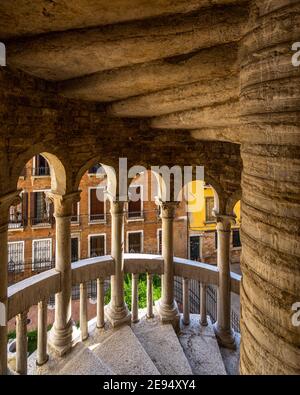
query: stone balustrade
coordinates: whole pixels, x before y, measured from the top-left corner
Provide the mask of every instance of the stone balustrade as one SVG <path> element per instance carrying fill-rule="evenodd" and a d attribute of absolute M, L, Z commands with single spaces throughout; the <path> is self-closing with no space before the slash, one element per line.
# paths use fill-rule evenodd
<path fill-rule="evenodd" d="M 38 304 L 38 321 L 37 364 L 41 365 L 47 362 L 48 358 L 47 351 L 47 302 L 52 295 L 61 291 L 61 272 L 51 269 L 15 284 L 8 288 L 8 319 L 16 318 L 16 369 L 18 374 L 27 374 L 27 313 L 30 307 Z M 105 325 L 104 302 L 104 280 L 114 274 L 114 260 L 110 255 L 81 260 L 71 264 L 72 279 L 72 285 L 80 285 L 80 326 L 81 340 L 83 341 L 88 338 L 87 291 L 87 282 L 97 279 L 97 327 L 101 328 Z M 206 285 L 218 285 L 219 279 L 217 267 L 203 263 L 174 257 L 174 274 L 183 278 L 183 323 L 189 325 L 189 280 L 199 281 L 201 298 L 200 311 L 200 325 L 207 325 L 206 314 Z M 147 273 L 147 305 L 146 314 L 148 318 L 153 317 L 153 274 L 163 275 L 164 262 L 162 256 L 149 254 L 124 254 L 124 273 L 132 273 L 132 305 L 131 318 L 132 322 L 137 322 L 139 309 L 138 300 L 138 283 L 139 275 Z M 240 276 L 231 272 L 231 291 L 239 295 Z"/>

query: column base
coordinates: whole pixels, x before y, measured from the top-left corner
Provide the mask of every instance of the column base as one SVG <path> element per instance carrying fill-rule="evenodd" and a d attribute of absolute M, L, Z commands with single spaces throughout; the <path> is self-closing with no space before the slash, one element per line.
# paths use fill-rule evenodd
<path fill-rule="evenodd" d="M 219 344 L 220 345 L 226 348 L 236 350 L 236 348 L 235 335 L 233 330 L 225 330 L 219 327 L 218 322 L 216 322 L 213 326 L 214 332 L 216 336 L 217 340 Z"/>
<path fill-rule="evenodd" d="M 178 333 L 180 329 L 180 315 L 176 301 L 174 300 L 172 306 L 164 304 L 163 304 L 161 300 L 160 300 L 155 303 L 155 307 L 160 320 L 163 324 L 171 324 L 173 327 L 176 333 Z"/>
<path fill-rule="evenodd" d="M 128 325 L 131 326 L 131 313 L 128 309 L 126 303 L 123 308 L 118 308 L 112 307 L 110 302 L 110 304 L 106 306 L 105 307 L 105 316 L 109 322 L 112 326 L 114 328 L 124 325 Z"/>
<path fill-rule="evenodd" d="M 60 356 L 62 356 L 69 352 L 74 344 L 75 340 L 75 338 L 73 335 L 73 323 L 71 320 L 65 329 L 58 329 L 53 326 L 50 331 L 48 335 L 48 345 L 54 352 Z"/>

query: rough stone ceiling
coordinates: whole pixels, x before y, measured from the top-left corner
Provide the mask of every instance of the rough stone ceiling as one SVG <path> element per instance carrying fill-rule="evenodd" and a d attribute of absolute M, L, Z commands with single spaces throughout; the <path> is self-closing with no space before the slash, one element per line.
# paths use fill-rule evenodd
<path fill-rule="evenodd" d="M 0 40 L 7 44 L 7 65 L 13 69 L 20 69 L 36 77 L 50 81 L 58 87 L 60 93 L 68 98 L 105 103 L 108 115 L 118 117 L 146 118 L 149 128 L 164 130 L 191 130 L 194 138 L 201 139 L 201 131 L 216 130 L 216 139 L 239 142 L 239 138 L 227 139 L 221 131 L 225 129 L 230 132 L 239 124 L 239 84 L 237 58 L 239 43 L 249 16 L 247 1 L 235 0 L 91 0 L 62 1 L 48 0 L 37 0 L 33 2 L 25 0 L 8 1 L 2 0 L 0 4 L 1 25 L 0 30 Z"/>

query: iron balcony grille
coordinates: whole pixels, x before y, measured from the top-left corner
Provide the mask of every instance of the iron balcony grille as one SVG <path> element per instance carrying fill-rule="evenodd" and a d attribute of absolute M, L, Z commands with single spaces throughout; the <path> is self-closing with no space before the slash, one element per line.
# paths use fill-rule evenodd
<path fill-rule="evenodd" d="M 189 280 L 189 304 L 191 314 L 199 314 L 200 310 L 200 282 L 196 280 Z M 216 287 L 208 284 L 206 292 L 206 304 L 207 312 L 213 324 L 217 319 L 217 292 Z M 182 284 L 182 277 L 174 277 L 174 293 L 175 299 L 179 304 L 183 303 L 182 297 L 183 293 Z M 231 310 L 231 321 L 232 329 L 236 332 L 240 333 L 240 319 L 238 314 L 233 310 Z"/>
<path fill-rule="evenodd" d="M 127 219 L 143 219 L 144 217 L 143 211 L 142 210 L 140 211 L 128 211 L 127 214 Z"/>
<path fill-rule="evenodd" d="M 89 217 L 89 221 L 92 222 L 101 222 L 99 221 L 103 222 L 105 221 L 106 217 L 104 213 L 100 213 L 102 214 L 90 214 Z"/>
<path fill-rule="evenodd" d="M 17 229 L 24 228 L 27 224 L 27 219 L 23 218 L 22 214 L 18 215 L 10 215 L 9 219 L 8 228 L 9 229 Z"/>
<path fill-rule="evenodd" d="M 30 218 L 30 222 L 31 226 L 47 226 L 51 225 L 51 226 L 55 223 L 55 219 L 53 215 L 43 215 L 38 217 L 34 217 Z"/>

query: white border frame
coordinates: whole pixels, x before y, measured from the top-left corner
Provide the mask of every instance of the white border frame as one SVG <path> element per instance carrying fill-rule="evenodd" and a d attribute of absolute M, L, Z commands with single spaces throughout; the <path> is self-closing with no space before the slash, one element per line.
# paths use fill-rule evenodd
<path fill-rule="evenodd" d="M 23 258 L 23 267 L 21 271 L 22 272 L 26 271 L 25 270 L 25 240 L 20 240 L 22 241 L 8 241 L 8 246 L 14 244 L 22 244 L 23 246 L 23 252 L 22 256 L 23 254 L 22 260 Z M 8 265 L 9 267 L 9 262 Z"/>
<path fill-rule="evenodd" d="M 93 237 L 100 236 L 104 236 L 104 255 L 106 255 L 107 251 L 107 237 L 106 233 L 97 233 L 93 234 L 89 234 L 88 237 L 88 255 L 89 259 L 91 257 L 90 255 L 91 251 L 90 244 L 90 239 Z"/>
<path fill-rule="evenodd" d="M 126 250 L 129 254 L 130 253 L 129 248 L 129 234 L 136 233 L 140 233 L 141 235 L 141 249 L 140 253 L 143 253 L 144 249 L 144 230 L 131 230 L 126 232 Z"/>
<path fill-rule="evenodd" d="M 32 242 L 32 271 L 33 271 L 37 270 L 34 267 L 34 246 L 35 242 L 40 241 L 46 241 L 50 240 L 51 241 L 50 252 L 50 259 L 52 262 L 53 256 L 53 239 L 48 237 L 49 238 L 41 238 L 33 239 Z"/>
<path fill-rule="evenodd" d="M 104 201 L 104 219 L 102 220 L 92 220 L 90 219 L 91 213 L 91 208 L 90 201 L 91 203 L 90 197 L 91 199 L 91 192 L 89 192 L 93 189 L 103 189 L 104 192 L 105 190 L 105 186 L 89 186 L 88 189 L 88 225 L 97 224 L 106 223 L 106 198 Z"/>

